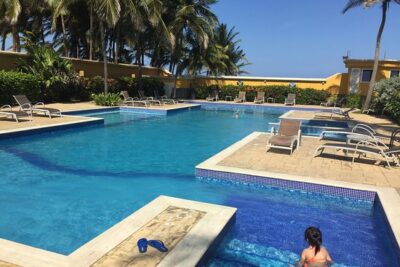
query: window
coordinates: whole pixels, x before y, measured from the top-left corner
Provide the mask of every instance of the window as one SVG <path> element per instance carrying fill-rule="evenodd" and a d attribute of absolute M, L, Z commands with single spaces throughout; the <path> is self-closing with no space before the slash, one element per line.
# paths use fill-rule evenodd
<path fill-rule="evenodd" d="M 400 70 L 391 70 L 390 77 L 390 78 L 395 77 L 399 77 L 400 75 Z"/>
<path fill-rule="evenodd" d="M 372 70 L 363 70 L 362 73 L 362 80 L 360 81 L 365 82 L 370 82 L 371 80 L 372 74 Z"/>

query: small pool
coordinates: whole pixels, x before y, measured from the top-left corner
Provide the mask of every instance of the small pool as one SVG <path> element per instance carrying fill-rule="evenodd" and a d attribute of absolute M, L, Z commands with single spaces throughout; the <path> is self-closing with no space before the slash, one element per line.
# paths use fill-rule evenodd
<path fill-rule="evenodd" d="M 381 219 L 380 209 L 376 207 L 376 203 L 314 194 L 300 191 L 231 184 L 219 181 L 196 178 L 194 174 L 196 165 L 254 131 L 269 131 L 268 122 L 278 122 L 282 113 L 250 112 L 241 111 L 238 118 L 232 110 L 216 110 L 195 109 L 166 116 L 160 116 L 118 111 L 94 115 L 105 119 L 104 124 L 50 132 L 0 141 L 0 237 L 62 254 L 68 254 L 161 194 L 201 201 L 238 207 L 237 220 L 215 251 L 207 265 L 212 266 L 287 266 L 296 262 L 304 245 L 303 232 L 308 225 L 320 226 L 324 234 L 324 240 L 338 266 L 400 266 L 395 256 L 397 250 L 390 245 L 385 223 Z"/>

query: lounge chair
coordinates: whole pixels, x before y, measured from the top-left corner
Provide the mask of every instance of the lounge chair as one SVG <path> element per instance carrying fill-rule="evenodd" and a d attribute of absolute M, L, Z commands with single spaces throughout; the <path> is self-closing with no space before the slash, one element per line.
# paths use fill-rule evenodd
<path fill-rule="evenodd" d="M 271 136 L 268 141 L 266 148 L 266 152 L 271 148 L 276 148 L 280 149 L 289 150 L 290 154 L 300 145 L 301 137 L 301 121 L 299 120 L 282 119 L 280 123 L 279 132 L 275 135 Z M 274 129 L 271 130 L 274 132 Z"/>
<path fill-rule="evenodd" d="M 348 152 L 352 152 L 352 163 L 354 163 L 355 158 L 358 154 L 359 159 L 363 155 L 370 155 L 380 157 L 385 160 L 389 168 L 391 167 L 390 163 L 394 162 L 396 166 L 400 166 L 399 156 L 400 154 L 400 147 L 396 147 L 390 148 L 379 146 L 372 142 L 362 141 L 356 144 L 334 143 L 326 143 L 320 146 L 315 150 L 314 157 L 322 154 L 326 148 L 330 148 L 336 150 L 334 151 L 340 150 L 344 151 L 347 156 Z"/>
<path fill-rule="evenodd" d="M 246 102 L 246 92 L 244 91 L 240 91 L 238 95 L 234 100 L 235 103 L 241 103 Z"/>
<path fill-rule="evenodd" d="M 32 121 L 32 115 L 27 113 L 28 112 L 20 111 L 14 111 L 10 105 L 2 105 L 4 106 L 0 107 L 0 115 L 2 115 L 6 117 L 11 117 L 11 119 L 13 119 L 17 122 L 19 122 L 19 117 L 24 117 L 28 116 L 30 121 L 31 119 Z"/>
<path fill-rule="evenodd" d="M 329 100 L 325 102 L 321 102 L 320 105 L 321 106 L 329 107 L 331 106 L 335 107 L 339 107 L 343 104 L 346 99 L 345 97 L 344 97 L 337 101 L 334 101 L 330 99 Z"/>
<path fill-rule="evenodd" d="M 350 135 L 348 134 L 355 135 L 366 135 L 372 137 L 377 137 L 377 134 L 375 130 L 370 126 L 362 123 L 358 123 L 351 128 L 340 130 L 328 130 L 322 131 L 320 135 L 319 136 L 320 139 L 327 139 L 326 135 Z"/>
<path fill-rule="evenodd" d="M 348 109 L 343 109 L 336 107 L 337 108 L 332 108 L 331 112 L 320 112 L 315 115 L 317 117 L 329 117 L 331 120 L 335 116 L 343 117 L 346 120 L 351 120 L 350 113 L 355 110 L 355 107 L 347 108 Z"/>
<path fill-rule="evenodd" d="M 158 100 L 156 100 L 152 97 L 147 97 L 144 95 L 144 91 L 140 90 L 139 89 L 138 93 L 141 101 L 145 101 L 146 102 L 150 105 L 154 104 L 155 105 L 162 105 L 162 102 Z"/>
<path fill-rule="evenodd" d="M 254 100 L 254 103 L 257 104 L 261 104 L 265 102 L 265 92 L 263 91 L 258 91 L 256 96 Z"/>
<path fill-rule="evenodd" d="M 28 113 L 33 116 L 33 113 L 41 113 L 46 116 L 47 116 L 52 119 L 52 116 L 62 116 L 61 112 L 59 109 L 51 108 L 46 108 L 45 104 L 43 102 L 39 102 L 33 105 L 29 99 L 24 95 L 13 95 L 14 98 L 18 104 L 20 108 L 20 111 L 23 111 Z"/>
<path fill-rule="evenodd" d="M 142 101 L 137 98 L 130 97 L 128 91 L 121 91 L 120 94 L 123 98 L 123 104 L 135 106 L 135 104 L 144 105 L 142 106 L 148 107 L 149 105 L 146 101 Z"/>
<path fill-rule="evenodd" d="M 296 94 L 291 93 L 290 92 L 286 98 L 285 99 L 285 103 L 283 104 L 288 105 L 295 105 L 296 99 Z"/>
<path fill-rule="evenodd" d="M 218 92 L 217 90 L 213 90 L 211 93 L 211 95 L 210 95 L 205 99 L 208 101 L 218 101 L 219 99 Z"/>
<path fill-rule="evenodd" d="M 176 104 L 176 101 L 173 99 L 168 98 L 166 95 L 162 96 L 159 95 L 158 90 L 154 90 L 154 93 L 155 99 L 160 101 L 165 104 Z"/>

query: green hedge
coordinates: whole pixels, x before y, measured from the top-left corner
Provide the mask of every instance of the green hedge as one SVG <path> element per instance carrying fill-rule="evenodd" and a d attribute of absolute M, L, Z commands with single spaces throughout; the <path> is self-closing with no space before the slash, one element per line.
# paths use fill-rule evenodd
<path fill-rule="evenodd" d="M 375 84 L 374 88 L 375 92 L 375 98 L 374 96 L 373 106 L 379 114 L 383 111 L 387 114 L 392 118 L 398 122 L 400 122 L 400 77 L 393 77 L 393 78 L 382 80 Z"/>
<path fill-rule="evenodd" d="M 15 100 L 13 99 L 12 95 L 20 94 L 24 94 L 32 101 L 40 101 L 41 99 L 40 94 L 42 85 L 40 81 L 34 75 L 17 72 L 4 71 L 0 71 L 0 105 L 10 104 L 14 104 Z"/>
<path fill-rule="evenodd" d="M 299 104 L 320 105 L 320 103 L 325 101 L 330 95 L 328 91 L 322 90 L 318 90 L 310 88 L 304 89 L 300 89 L 295 87 L 283 86 L 264 86 L 248 87 L 244 88 L 240 86 L 223 86 L 221 87 L 213 85 L 211 86 L 201 86 L 194 89 L 195 90 L 196 98 L 203 99 L 207 97 L 213 90 L 219 90 L 219 99 L 225 99 L 226 96 L 230 96 L 234 97 L 237 96 L 239 91 L 246 90 L 246 101 L 253 101 L 258 91 L 265 91 L 265 98 L 271 97 L 275 98 L 276 103 L 284 103 L 285 97 L 290 93 L 296 93 L 296 103 Z"/>
<path fill-rule="evenodd" d="M 126 77 L 122 77 L 115 79 L 108 79 L 109 92 L 114 93 L 119 93 L 120 91 L 127 90 L 131 96 L 138 96 L 138 81 L 136 78 Z M 142 90 L 144 90 L 146 96 L 154 96 L 154 90 L 158 91 L 159 95 L 164 95 L 164 83 L 156 78 L 142 77 Z M 84 89 L 88 95 L 94 94 L 98 94 L 104 92 L 104 81 L 102 77 L 98 76 L 85 80 L 86 85 Z"/>

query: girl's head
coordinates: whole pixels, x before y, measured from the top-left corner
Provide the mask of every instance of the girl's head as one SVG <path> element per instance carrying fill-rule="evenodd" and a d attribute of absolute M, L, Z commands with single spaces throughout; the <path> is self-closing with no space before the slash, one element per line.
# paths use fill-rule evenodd
<path fill-rule="evenodd" d="M 315 256 L 320 250 L 320 248 L 322 244 L 322 234 L 319 228 L 313 227 L 308 227 L 305 232 L 305 239 L 310 246 L 315 247 Z"/>

